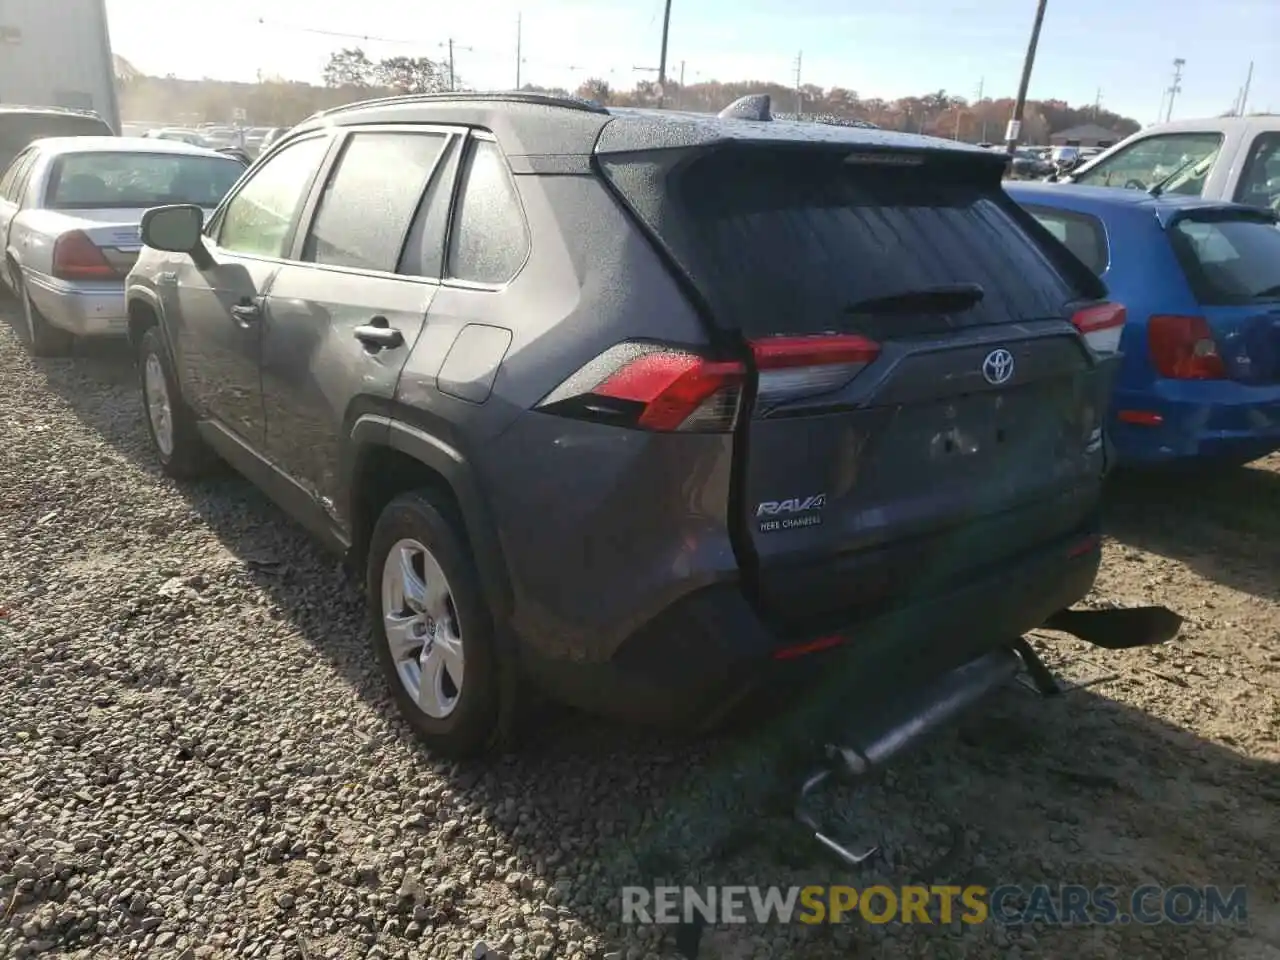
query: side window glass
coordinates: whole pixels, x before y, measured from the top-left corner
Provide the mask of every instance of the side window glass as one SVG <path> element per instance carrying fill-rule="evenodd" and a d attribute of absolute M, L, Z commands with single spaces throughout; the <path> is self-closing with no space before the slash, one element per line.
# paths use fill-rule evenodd
<path fill-rule="evenodd" d="M 253 174 L 230 201 L 221 216 L 219 246 L 229 252 L 276 258 L 285 255 L 284 246 L 311 182 L 329 147 L 328 137 L 316 137 L 292 144 L 274 156 Z"/>
<path fill-rule="evenodd" d="M 13 189 L 15 202 L 21 206 L 27 197 L 27 189 L 31 181 L 34 169 L 38 162 L 38 156 L 36 152 L 32 151 L 25 164 L 17 173 Z"/>
<path fill-rule="evenodd" d="M 1259 208 L 1280 211 L 1280 133 L 1264 133 L 1256 137 L 1250 151 L 1236 190 L 1235 201 Z"/>
<path fill-rule="evenodd" d="M 397 272 L 403 275 L 436 279 L 441 277 L 445 252 L 444 248 L 454 186 L 462 152 L 462 138 L 454 137 L 444 156 L 437 166 L 409 232 Z"/>
<path fill-rule="evenodd" d="M 513 278 L 523 264 L 528 254 L 528 242 L 523 215 L 512 177 L 495 142 L 475 139 L 471 145 L 450 240 L 447 263 L 449 278 L 488 284 L 505 283 Z"/>
<path fill-rule="evenodd" d="M 1043 207 L 1027 208 L 1034 218 L 1062 243 L 1097 276 L 1107 270 L 1109 255 L 1105 233 L 1098 219 L 1087 215 Z"/>
<path fill-rule="evenodd" d="M 1168 177 L 1177 175 L 1167 188 L 1169 192 L 1199 194 L 1220 148 L 1223 136 L 1215 131 L 1152 136 L 1137 142 L 1075 177 L 1075 182 L 1081 184 L 1147 189 Z"/>
<path fill-rule="evenodd" d="M 32 150 L 18 156 L 5 176 L 7 187 L 3 192 L 5 199 L 15 203 L 21 203 L 23 196 L 29 170 L 35 164 L 36 152 Z"/>
<path fill-rule="evenodd" d="M 11 200 L 10 192 L 16 178 L 17 171 L 22 165 L 25 159 L 25 154 L 19 154 L 9 165 L 2 176 L 0 176 L 0 198 Z"/>
<path fill-rule="evenodd" d="M 350 137 L 323 194 L 304 245 L 302 259 L 316 263 L 389 272 L 395 271 L 404 241 L 427 184 L 448 140 L 446 134 L 384 133 L 356 133 Z"/>

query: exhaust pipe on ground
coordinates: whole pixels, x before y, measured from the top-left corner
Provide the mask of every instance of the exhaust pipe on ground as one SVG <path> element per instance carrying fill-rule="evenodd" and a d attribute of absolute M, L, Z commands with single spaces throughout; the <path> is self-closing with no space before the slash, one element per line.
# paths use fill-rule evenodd
<path fill-rule="evenodd" d="M 797 819 L 812 830 L 817 841 L 850 866 L 859 866 L 879 852 L 878 846 L 859 853 L 851 851 L 827 834 L 818 817 L 807 809 L 808 800 L 838 773 L 854 778 L 861 777 L 905 752 L 957 718 L 961 713 L 1016 676 L 1023 663 L 1013 648 L 1002 648 L 990 652 L 941 676 L 936 680 L 904 696 L 879 715 L 868 727 L 852 733 L 847 743 L 827 745 L 826 750 L 828 765 L 805 778 L 796 812 Z"/>

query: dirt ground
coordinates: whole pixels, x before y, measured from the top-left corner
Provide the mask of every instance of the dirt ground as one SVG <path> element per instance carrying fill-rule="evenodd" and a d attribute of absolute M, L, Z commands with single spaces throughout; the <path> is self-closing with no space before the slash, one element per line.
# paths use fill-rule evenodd
<path fill-rule="evenodd" d="M 1187 617 L 1180 638 L 1160 648 L 1110 654 L 1049 633 L 1032 639 L 1056 673 L 1090 685 L 1051 701 L 1011 686 L 955 729 L 866 786 L 833 792 L 827 809 L 842 839 L 881 845 L 885 855 L 858 872 L 838 868 L 775 811 L 760 819 L 745 771 L 768 750 L 759 730 L 689 745 L 573 718 L 551 719 L 523 753 L 463 768 L 426 759 L 395 718 L 364 647 L 361 602 L 331 562 L 254 490 L 235 477 L 183 488 L 160 476 L 150 460 L 129 356 L 97 347 L 69 360 L 33 361 L 0 323 L 0 910 L 0 956 L 331 957 L 661 958 L 675 955 L 671 937 L 618 925 L 618 878 L 645 875 L 701 884 L 926 883 L 1246 886 L 1248 923 L 1139 926 L 868 925 L 713 928 L 705 933 L 702 958 L 926 957 L 1280 960 L 1280 456 L 1214 477 L 1123 478 L 1108 490 L 1105 560 L 1092 605 L 1165 604 Z M 45 884 L 41 857 L 50 857 L 57 879 Z M 640 854 L 662 847 L 657 867 Z"/>

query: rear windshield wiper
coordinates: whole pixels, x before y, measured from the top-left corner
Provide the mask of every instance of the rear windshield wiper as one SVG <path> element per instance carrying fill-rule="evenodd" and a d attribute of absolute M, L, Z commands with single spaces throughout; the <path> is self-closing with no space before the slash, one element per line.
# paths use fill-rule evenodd
<path fill-rule="evenodd" d="M 942 314 L 962 312 L 971 309 L 983 300 L 986 291 L 977 283 L 961 283 L 950 285 L 941 285 L 856 301 L 845 308 L 846 312 L 852 314 Z"/>

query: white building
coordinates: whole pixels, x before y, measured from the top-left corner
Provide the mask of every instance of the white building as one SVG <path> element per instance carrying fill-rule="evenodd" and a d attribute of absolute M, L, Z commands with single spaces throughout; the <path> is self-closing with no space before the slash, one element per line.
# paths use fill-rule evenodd
<path fill-rule="evenodd" d="M 105 0 L 0 0 L 0 103 L 66 107 L 94 110 L 119 131 L 119 114 L 105 4 Z"/>

